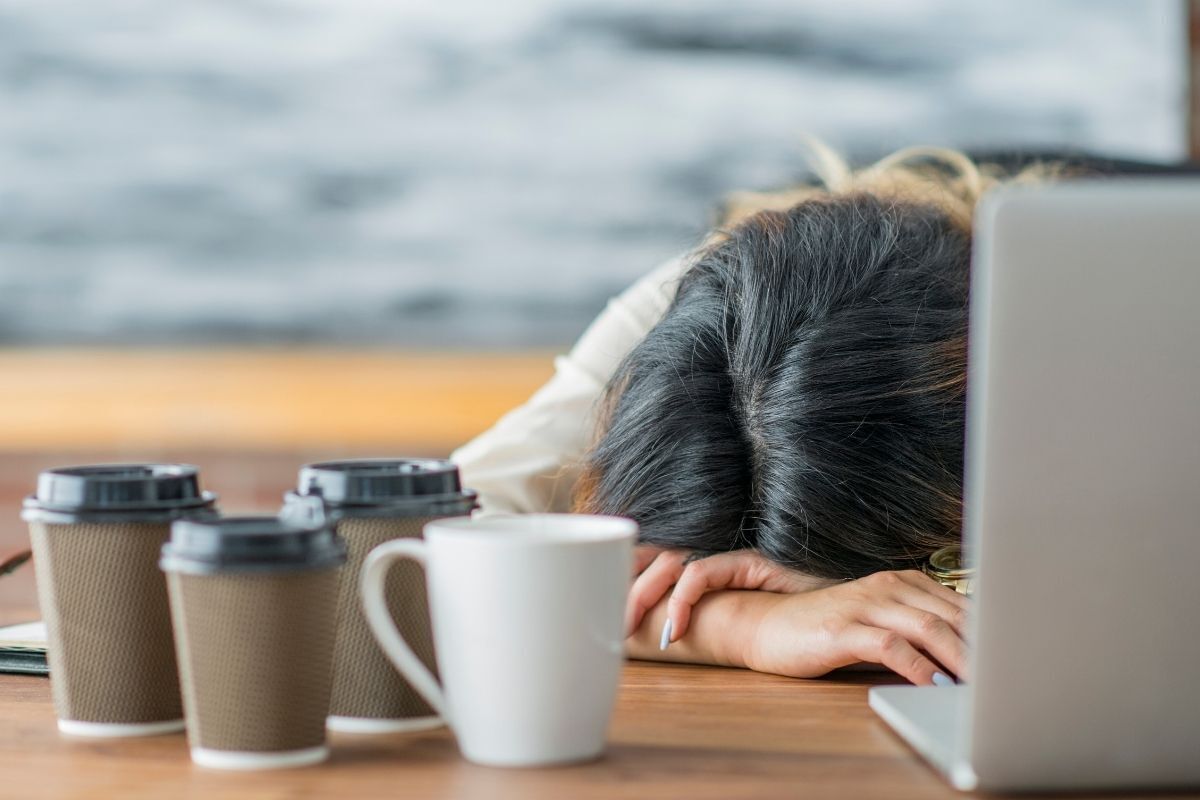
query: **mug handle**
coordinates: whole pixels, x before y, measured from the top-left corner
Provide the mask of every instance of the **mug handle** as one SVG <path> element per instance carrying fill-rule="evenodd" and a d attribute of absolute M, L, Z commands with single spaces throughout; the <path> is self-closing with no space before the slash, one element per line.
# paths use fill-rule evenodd
<path fill-rule="evenodd" d="M 442 718 L 449 722 L 443 691 L 432 673 L 417 657 L 397 629 L 385 601 L 385 581 L 389 568 L 398 560 L 409 558 L 417 562 L 427 569 L 427 547 L 424 541 L 417 539 L 399 539 L 384 543 L 374 548 L 365 560 L 360 579 L 360 595 L 367 622 L 382 650 L 410 684 Z"/>

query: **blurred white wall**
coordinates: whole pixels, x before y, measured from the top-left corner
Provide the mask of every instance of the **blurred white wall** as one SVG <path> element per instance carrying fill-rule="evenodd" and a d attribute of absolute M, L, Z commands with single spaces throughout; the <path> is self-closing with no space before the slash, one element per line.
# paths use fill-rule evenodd
<path fill-rule="evenodd" d="M 860 159 L 916 142 L 971 147 L 1077 148 L 1148 159 L 1182 158 L 1185 61 L 1182 5 L 1178 1 L 1014 0 L 976 4 L 950 0 L 747 0 L 469 0 L 425 3 L 388 0 L 226 0 L 187 4 L 145 0 L 0 0 L 0 343 L 173 342 L 366 343 L 479 347 L 561 344 L 573 338 L 608 295 L 695 240 L 723 192 L 783 185 L 804 175 L 798 134 L 813 133 Z"/>

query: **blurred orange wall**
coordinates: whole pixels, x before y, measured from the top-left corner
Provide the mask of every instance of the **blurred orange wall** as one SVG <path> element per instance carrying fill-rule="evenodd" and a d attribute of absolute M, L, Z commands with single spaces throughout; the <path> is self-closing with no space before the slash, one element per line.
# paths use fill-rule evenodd
<path fill-rule="evenodd" d="M 505 412 L 524 401 L 552 372 L 552 353 L 482 354 L 374 351 L 300 350 L 144 350 L 0 349 L 0 451 L 68 450 L 78 452 L 142 449 L 169 450 L 184 448 L 231 451 L 293 451 L 320 448 L 341 451 L 380 451 L 402 447 L 413 452 L 444 453 L 482 431 Z"/>

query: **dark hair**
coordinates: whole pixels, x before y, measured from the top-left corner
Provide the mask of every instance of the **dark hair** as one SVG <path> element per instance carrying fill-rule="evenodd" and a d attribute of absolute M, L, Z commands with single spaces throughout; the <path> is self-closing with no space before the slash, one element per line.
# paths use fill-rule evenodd
<path fill-rule="evenodd" d="M 752 547 L 781 564 L 823 577 L 854 578 L 880 570 L 915 567 L 937 548 L 958 541 L 961 523 L 966 341 L 970 232 L 937 206 L 857 193 L 807 200 L 785 211 L 763 211 L 742 222 L 698 254 L 666 315 L 621 364 L 608 388 L 598 443 L 590 453 L 576 504 L 581 510 L 630 516 L 640 523 L 644 542 L 713 552 Z"/>

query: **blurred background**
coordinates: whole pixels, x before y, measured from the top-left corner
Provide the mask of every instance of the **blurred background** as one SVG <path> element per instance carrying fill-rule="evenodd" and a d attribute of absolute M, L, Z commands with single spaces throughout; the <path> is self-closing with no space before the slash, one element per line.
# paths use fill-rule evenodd
<path fill-rule="evenodd" d="M 725 192 L 784 186 L 806 176 L 800 135 L 814 134 L 859 161 L 911 144 L 938 144 L 970 149 L 1080 150 L 1157 161 L 1183 158 L 1186 38 L 1179 1 L 1011 0 L 1002 3 L 758 0 L 521 0 L 424 3 L 393 0 L 228 0 L 183 4 L 141 0 L 0 2 L 0 340 L 9 345 L 316 345 L 488 350 L 564 346 L 610 295 L 696 240 Z"/>
<path fill-rule="evenodd" d="M 814 134 L 860 163 L 909 144 L 943 144 L 977 152 L 1073 152 L 1159 163 L 1180 162 L 1189 154 L 1190 7 L 1181 0 L 1014 0 L 987 4 L 937 0 L 744 0 L 533 0 L 422 2 L 391 0 L 215 0 L 167 4 L 154 0 L 0 0 L 0 529 L 21 537 L 16 508 L 42 466 L 80 461 L 176 458 L 199 463 L 229 508 L 273 508 L 301 461 L 335 455 L 446 454 L 524 398 L 551 373 L 550 356 L 570 345 L 609 296 L 699 239 L 727 191 L 781 187 L 806 178 L 801 135 Z"/>

